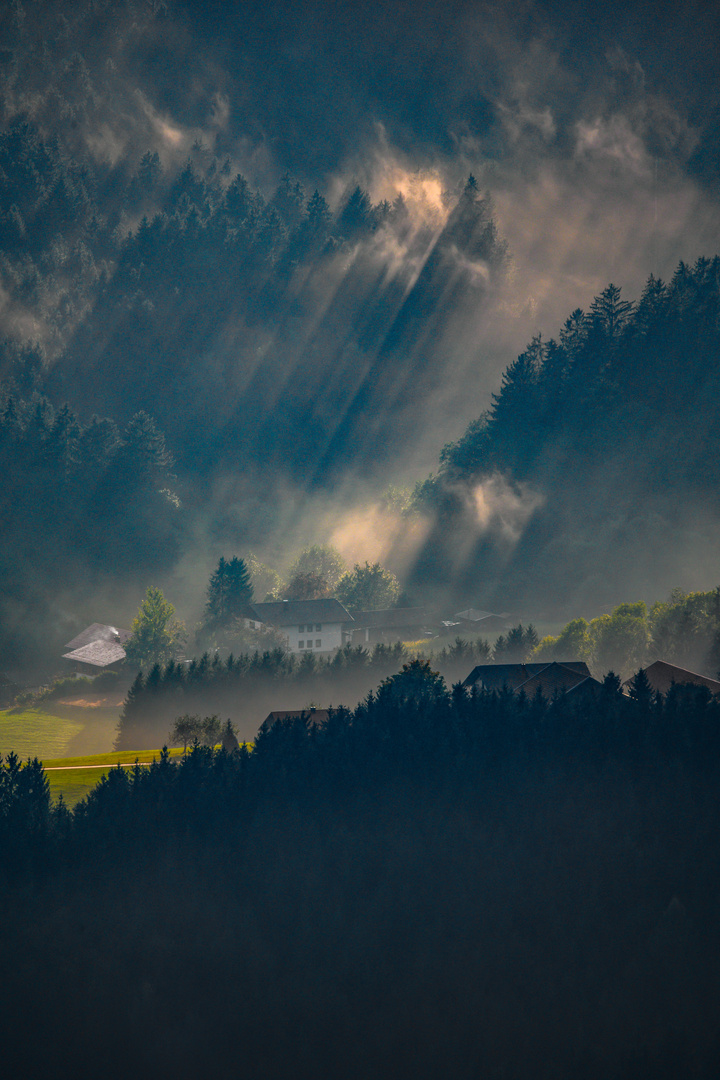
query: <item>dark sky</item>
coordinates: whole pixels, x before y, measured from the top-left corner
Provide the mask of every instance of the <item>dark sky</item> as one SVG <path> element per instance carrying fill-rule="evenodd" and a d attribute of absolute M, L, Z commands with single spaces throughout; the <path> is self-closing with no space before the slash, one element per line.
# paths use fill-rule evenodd
<path fill-rule="evenodd" d="M 552 109 L 560 144 L 570 138 L 572 125 L 598 111 L 630 105 L 631 96 L 677 112 L 697 141 L 690 156 L 686 142 L 681 153 L 698 175 L 716 176 L 717 162 L 709 151 L 716 145 L 718 112 L 715 89 L 720 68 L 717 44 L 718 16 L 712 3 L 669 4 L 638 2 L 608 5 L 565 2 L 340 4 L 316 1 L 312 3 L 186 5 L 197 58 L 204 64 L 208 49 L 224 71 L 234 95 L 233 124 L 254 131 L 271 142 L 286 166 L 316 172 L 335 167 L 337 160 L 371 135 L 375 124 L 383 123 L 392 142 L 407 152 L 452 153 L 464 135 L 486 139 L 483 149 L 488 156 L 506 158 L 509 149 L 504 131 L 503 110 L 523 105 Z M 623 51 L 630 73 L 624 79 L 608 69 L 608 57 Z M 656 149 L 678 150 L 665 139 Z M 168 95 L 177 100 L 177 85 L 170 85 Z"/>
<path fill-rule="evenodd" d="M 550 335 L 569 309 L 585 305 L 612 277 L 634 296 L 651 270 L 666 277 L 681 260 L 717 249 L 720 142 L 718 14 L 711 3 L 676 5 L 640 2 L 609 5 L 562 2 L 341 4 L 316 1 L 312 3 L 186 5 L 188 36 L 175 46 L 189 60 L 180 88 L 174 72 L 156 103 L 190 127 L 215 123 L 217 144 L 243 157 L 260 182 L 270 183 L 287 168 L 312 183 L 324 182 L 330 196 L 356 177 L 378 194 L 388 194 L 387 176 L 394 166 L 433 171 L 450 187 L 471 170 L 495 195 L 500 223 L 515 257 L 523 294 L 531 299 L 531 316 L 519 326 L 518 346 L 537 328 Z M 218 125 L 218 100 L 222 100 L 222 125 Z"/>

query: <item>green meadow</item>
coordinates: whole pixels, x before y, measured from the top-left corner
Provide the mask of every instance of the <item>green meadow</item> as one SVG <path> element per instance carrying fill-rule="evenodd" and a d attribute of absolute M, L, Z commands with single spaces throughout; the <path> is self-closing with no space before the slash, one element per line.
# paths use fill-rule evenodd
<path fill-rule="evenodd" d="M 117 761 L 134 761 L 134 755 L 126 753 L 120 754 L 112 752 L 121 705 L 106 705 L 90 708 L 74 704 L 46 701 L 38 708 L 16 707 L 0 711 L 0 757 L 14 752 L 23 760 L 38 757 L 46 767 L 65 765 L 73 768 L 48 772 L 52 796 L 56 800 L 61 791 L 68 804 L 73 805 L 82 798 Z M 142 753 L 142 760 L 152 760 L 152 754 Z M 91 765 L 105 768 L 87 768 Z"/>
<path fill-rule="evenodd" d="M 135 752 L 112 750 L 119 715 L 120 707 L 98 707 L 91 709 L 55 702 L 45 702 L 46 709 L 13 708 L 0 711 L 0 758 L 13 751 L 23 760 L 38 757 L 46 770 L 53 801 L 57 801 L 61 793 L 67 805 L 72 807 L 85 797 L 110 770 L 119 765 L 131 770 L 136 762 L 147 765 L 160 756 L 160 749 Z M 182 756 L 183 748 L 172 748 L 169 752 L 172 757 Z"/>
<path fill-rule="evenodd" d="M 92 790 L 111 769 L 120 765 L 127 769 L 133 768 L 136 762 L 146 765 L 159 757 L 160 750 L 138 752 L 138 755 L 127 751 L 113 752 L 105 754 L 49 759 L 43 762 L 50 787 L 50 791 L 53 801 L 57 801 L 61 795 L 68 806 L 73 807 Z M 182 756 L 182 748 L 174 748 L 169 751 L 172 757 Z"/>
<path fill-rule="evenodd" d="M 38 757 L 42 759 L 105 753 L 112 751 L 120 711 L 118 707 L 82 708 L 47 702 L 40 708 L 13 708 L 0 711 L 0 754 L 5 755 L 14 750 L 22 759 Z"/>

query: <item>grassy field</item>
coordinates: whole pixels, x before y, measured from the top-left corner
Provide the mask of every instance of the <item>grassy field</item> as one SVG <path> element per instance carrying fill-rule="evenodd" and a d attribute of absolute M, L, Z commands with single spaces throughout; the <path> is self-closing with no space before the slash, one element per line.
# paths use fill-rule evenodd
<path fill-rule="evenodd" d="M 160 755 L 160 749 L 140 752 L 112 751 L 121 707 L 121 702 L 102 704 L 92 703 L 92 707 L 81 701 L 44 701 L 39 709 L 12 708 L 0 711 L 0 757 L 13 751 L 23 760 L 38 757 L 43 764 L 49 781 L 51 796 L 56 802 L 61 793 L 67 805 L 73 807 L 114 767 L 120 764 L 129 769 L 133 767 L 136 760 L 141 764 L 149 764 Z M 182 748 L 170 749 L 171 757 L 182 756 Z"/>
<path fill-rule="evenodd" d="M 113 747 L 121 706 L 115 703 L 91 708 L 67 702 L 46 701 L 37 708 L 17 707 L 0 711 L 0 756 L 13 751 L 24 759 L 37 756 L 41 759 L 93 754 L 109 753 Z"/>
<path fill-rule="evenodd" d="M 48 775 L 52 797 L 57 799 L 61 791 L 68 805 L 75 805 L 117 761 L 134 763 L 135 754 L 111 752 L 117 728 L 119 708 L 114 705 L 91 708 L 48 700 L 38 709 L 14 708 L 0 711 L 0 755 L 4 756 L 13 751 L 23 760 L 38 757 L 47 768 L 56 767 Z M 143 753 L 139 760 L 151 762 L 153 754 Z M 61 769 L 57 766 L 72 766 Z"/>
<path fill-rule="evenodd" d="M 66 804 L 73 808 L 113 768 L 119 764 L 128 769 L 133 767 L 136 760 L 141 764 L 149 764 L 160 755 L 160 750 L 138 752 L 137 754 L 125 751 L 96 755 L 49 759 L 43 762 L 50 785 L 50 794 L 56 802 L 61 793 Z M 172 757 L 182 756 L 183 751 L 180 747 L 169 750 Z"/>

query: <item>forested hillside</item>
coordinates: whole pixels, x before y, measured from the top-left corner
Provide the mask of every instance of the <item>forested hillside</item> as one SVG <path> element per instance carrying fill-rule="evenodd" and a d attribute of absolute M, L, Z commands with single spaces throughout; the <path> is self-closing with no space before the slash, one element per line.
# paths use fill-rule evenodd
<path fill-rule="evenodd" d="M 506 257 L 486 198 L 471 179 L 456 191 L 420 190 L 375 203 L 357 183 L 336 194 L 332 210 L 321 191 L 286 174 L 263 192 L 238 171 L 231 151 L 219 154 L 211 123 L 181 147 L 143 98 L 158 93 L 169 55 L 162 34 L 182 33 L 183 16 L 160 7 L 83 7 L 53 12 L 41 3 L 7 11 L 0 78 L 4 107 L 0 132 L 0 337 L 0 437 L 4 472 L 0 636 L 6 663 L 17 663 L 23 655 L 53 656 L 68 635 L 58 623 L 58 595 L 63 590 L 63 617 L 90 606 L 92 593 L 171 572 L 179 555 L 189 556 L 200 530 L 263 547 L 277 526 L 276 512 L 291 485 L 299 494 L 385 469 L 403 440 L 409 453 L 417 442 L 417 407 L 426 408 L 443 373 L 435 351 L 459 306 L 477 303 L 503 275 Z"/>
<path fill-rule="evenodd" d="M 254 551 L 275 566 L 302 543 L 326 542 L 340 525 L 352 540 L 369 504 L 381 510 L 363 529 L 418 602 L 510 608 L 525 617 L 589 615 L 635 595 L 651 600 L 675 587 L 704 590 L 714 584 L 718 274 L 711 179 L 713 127 L 701 132 L 697 100 L 686 87 L 694 125 L 663 96 L 682 74 L 660 75 L 647 88 L 626 55 L 592 45 L 596 97 L 571 101 L 560 78 L 551 109 L 541 94 L 528 104 L 526 75 L 513 66 L 549 16 L 531 5 L 488 37 L 480 10 L 442 12 L 447 34 L 430 62 L 426 53 L 433 12 L 420 9 L 399 39 L 394 19 L 358 8 L 328 22 L 321 2 L 301 19 L 291 4 L 230 6 L 225 18 L 194 2 L 55 4 L 31 0 L 0 12 L 0 451 L 5 472 L 1 540 L 0 643 L 9 664 L 30 653 L 55 658 L 76 618 L 128 619 L 146 585 L 173 579 L 197 607 L 198 581 L 222 551 Z M 653 192 L 652 245 L 639 222 L 633 248 L 617 243 L 617 169 L 640 207 Z M 496 386 L 520 327 L 538 325 L 568 299 L 576 309 L 553 341 L 537 336 Z M 654 276 L 634 303 L 624 283 L 697 247 L 701 237 L 709 257 L 681 264 L 666 284 Z M 541 195 L 564 207 L 570 190 L 592 208 L 564 232 L 564 218 L 523 217 Z M 489 411 L 442 451 L 439 474 L 398 500 L 388 484 L 407 489 L 497 387 Z M 555 251 L 591 250 L 595 263 L 553 275 Z M 610 259 L 625 290 L 610 285 L 588 304 L 588 288 Z M 483 74 L 461 45 L 479 33 L 488 58 Z M 688 206 L 684 223 L 656 208 Z M 430 96 L 418 55 L 436 72 Z M 599 244 L 594 221 L 614 220 Z M 350 561 L 378 556 L 369 550 L 345 552 Z"/>
<path fill-rule="evenodd" d="M 620 288 L 610 283 L 586 310 L 575 309 L 554 338 L 544 341 L 539 335 L 507 369 L 489 410 L 469 426 L 461 439 L 442 448 L 439 473 L 416 489 L 416 503 L 439 512 L 441 523 L 428 544 L 423 569 L 449 565 L 469 583 L 477 579 L 478 562 L 486 565 L 489 602 L 520 602 L 530 597 L 567 613 L 570 598 L 578 605 L 620 599 L 623 590 L 652 596 L 652 582 L 674 574 L 674 581 L 688 581 L 688 573 L 715 573 L 715 534 L 718 511 L 716 464 L 720 453 L 720 416 L 717 405 L 720 386 L 720 260 L 717 256 L 680 266 L 667 284 L 651 276 L 638 302 L 624 299 Z M 527 502 L 526 526 L 513 545 L 500 527 L 490 541 L 485 536 L 459 567 L 450 552 L 445 565 L 438 557 L 457 533 L 471 529 L 479 492 L 503 506 L 497 489 L 511 492 L 520 507 Z"/>
<path fill-rule="evenodd" d="M 119 710 L 117 769 L 79 758 L 53 763 L 68 794 L 93 775 L 104 779 L 72 810 L 52 797 L 40 759 L 0 756 L 1 1058 L 7 1077 L 307 1080 L 715 1080 L 720 1074 L 720 695 L 720 574 L 718 570 L 720 423 L 720 5 L 576 0 L 397 0 L 10 0 L 0 6 L 0 683 L 4 742 L 78 755 L 80 740 L 105 740 Z M 594 676 L 553 697 L 463 684 L 475 665 L 582 661 Z M 81 656 L 118 665 L 94 681 L 62 672 L 69 641 L 98 635 Z M 356 616 L 354 639 L 327 655 L 329 626 L 305 601 Z M 297 599 L 303 629 L 256 625 Z M 568 665 L 534 678 L 547 689 L 582 677 Z M 681 686 L 671 663 L 707 676 Z M 144 746 L 158 753 L 151 767 L 129 764 Z"/>
<path fill-rule="evenodd" d="M 7 298 L 3 327 L 15 340 L 37 339 L 45 349 L 47 391 L 56 404 L 68 400 L 86 416 L 96 412 L 125 422 L 140 408 L 150 411 L 169 438 L 180 466 L 197 476 L 277 472 L 305 486 L 330 482 L 349 471 L 378 473 L 416 429 L 418 407 L 429 417 L 428 401 L 444 379 L 450 316 L 456 324 L 502 279 L 506 253 L 493 219 L 491 205 L 472 178 L 454 190 L 416 185 L 374 204 L 364 188 L 349 181 L 329 205 L 320 189 L 287 174 L 263 192 L 237 169 L 232 153 L 217 154 L 211 126 L 182 153 L 156 117 L 154 133 L 137 122 L 117 153 L 100 152 L 92 138 L 111 123 L 105 113 L 110 95 L 128 96 L 128 88 L 114 86 L 112 65 L 88 35 L 94 22 L 90 9 L 72 17 L 89 55 L 73 50 L 70 24 L 60 38 L 31 35 L 19 15 L 8 29 L 16 48 L 8 52 L 0 81 L 7 103 L 0 139 L 0 275 Z M 112 51 L 137 65 L 143 60 L 140 28 L 157 35 L 168 16 L 144 14 L 138 29 L 134 13 L 121 7 Z M 51 81 L 30 91 L 28 68 L 38 59 Z M 49 35 L 54 22 L 42 8 L 35 8 L 36 32 Z M 381 437 L 390 423 L 393 443 Z"/>

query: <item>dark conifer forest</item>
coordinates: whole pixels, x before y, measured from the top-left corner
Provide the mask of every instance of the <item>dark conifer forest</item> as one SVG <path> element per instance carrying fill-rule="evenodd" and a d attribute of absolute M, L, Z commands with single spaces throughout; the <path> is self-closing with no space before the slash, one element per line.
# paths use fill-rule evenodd
<path fill-rule="evenodd" d="M 73 813 L 50 805 L 40 765 L 7 760 L 0 771 L 0 826 L 3 847 L 3 1058 L 12 1076 L 113 1076 L 444 1076 L 713 1077 L 718 1065 L 717 870 L 720 715 L 708 691 L 688 686 L 656 699 L 642 676 L 626 698 L 612 675 L 589 697 L 569 695 L 551 702 L 511 694 L 450 691 L 428 665 L 416 661 L 380 685 L 357 710 L 337 709 L 320 728 L 304 716 L 261 729 L 252 752 L 192 749 L 179 764 L 164 755 L 150 768 L 115 769 Z"/>
<path fill-rule="evenodd" d="M 468 589 L 478 562 L 496 579 L 493 586 L 495 602 L 512 597 L 516 603 L 531 594 L 552 604 L 551 595 L 573 593 L 586 604 L 610 565 L 613 584 L 648 593 L 670 546 L 684 542 L 692 552 L 691 534 L 706 531 L 715 517 L 715 464 L 720 457 L 720 367 L 720 257 L 680 265 L 668 283 L 651 276 L 636 303 L 623 298 L 620 288 L 610 283 L 586 310 L 573 310 L 553 339 L 537 336 L 507 369 L 487 411 L 469 425 L 461 439 L 442 448 L 438 473 L 418 488 L 419 500 L 438 510 L 438 525 L 428 544 L 428 567 L 438 563 L 438 547 L 452 548 L 460 521 L 470 530 L 472 489 L 499 476 L 518 492 L 535 492 L 539 502 L 508 562 L 506 544 L 480 536 L 475 554 L 461 568 L 453 564 L 451 549 L 444 565 L 455 575 L 467 572 Z"/>

